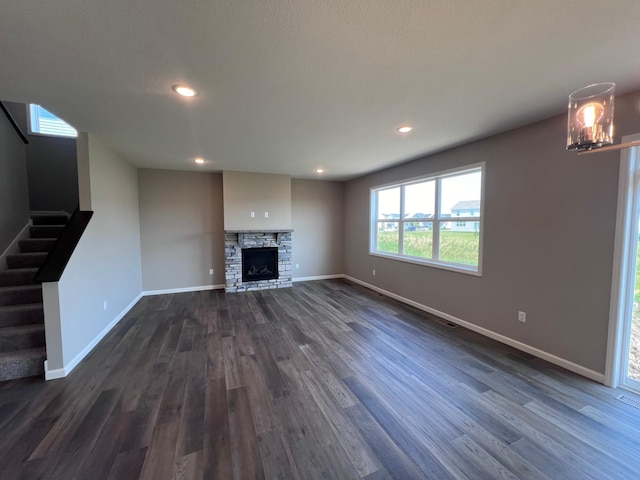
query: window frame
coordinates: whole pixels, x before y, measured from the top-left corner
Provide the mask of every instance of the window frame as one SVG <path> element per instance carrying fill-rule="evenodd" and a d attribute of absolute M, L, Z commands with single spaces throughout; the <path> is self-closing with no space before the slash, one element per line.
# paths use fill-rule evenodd
<path fill-rule="evenodd" d="M 482 276 L 484 224 L 484 210 L 486 167 L 485 161 L 473 164 L 458 167 L 444 171 L 436 172 L 421 176 L 370 187 L 369 205 L 370 209 L 369 234 L 369 255 L 385 258 L 472 275 L 477 276 Z M 404 187 L 422 182 L 435 181 L 434 204 L 434 215 L 430 218 L 425 218 L 424 221 L 432 223 L 432 258 L 416 257 L 402 253 L 405 223 L 413 223 L 421 220 L 413 218 L 404 218 Z M 444 217 L 440 211 L 441 195 L 441 180 L 447 178 L 458 176 L 475 172 L 480 170 L 481 176 L 479 216 L 454 216 Z M 451 262 L 439 259 L 440 229 L 440 222 L 474 222 L 478 224 L 479 235 L 478 242 L 478 262 L 477 266 Z M 392 189 L 400 186 L 400 211 L 398 220 L 378 219 L 377 200 L 377 193 L 382 190 Z M 392 253 L 377 250 L 377 240 L 378 226 L 380 222 L 385 223 L 392 222 L 397 224 L 398 240 L 398 253 Z"/>
<path fill-rule="evenodd" d="M 76 139 L 78 135 L 77 129 L 76 129 L 64 120 L 45 108 L 38 104 L 32 103 L 26 104 L 27 115 L 28 133 L 31 135 L 49 137 L 57 138 Z M 34 110 L 38 110 L 43 109 L 55 117 L 77 133 L 73 134 L 65 134 L 40 131 L 40 116 L 34 120 Z"/>

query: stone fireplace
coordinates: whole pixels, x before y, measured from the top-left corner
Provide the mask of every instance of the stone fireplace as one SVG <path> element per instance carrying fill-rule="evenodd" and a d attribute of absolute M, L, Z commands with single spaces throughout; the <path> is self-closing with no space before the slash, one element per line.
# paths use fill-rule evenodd
<path fill-rule="evenodd" d="M 226 281 L 225 292 L 230 293 L 290 287 L 292 286 L 292 230 L 276 230 L 256 231 L 250 230 L 234 231 L 226 230 L 225 235 L 225 277 Z M 270 251 L 275 253 L 275 260 L 271 260 L 265 254 Z M 253 260 L 246 261 L 246 257 L 253 257 Z M 245 265 L 243 269 L 243 251 L 245 259 Z"/>

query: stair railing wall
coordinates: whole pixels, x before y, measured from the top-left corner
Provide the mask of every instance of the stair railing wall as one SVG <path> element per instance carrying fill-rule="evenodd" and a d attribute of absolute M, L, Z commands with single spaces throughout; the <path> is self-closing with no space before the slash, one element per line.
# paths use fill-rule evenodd
<path fill-rule="evenodd" d="M 93 211 L 83 211 L 76 208 L 47 258 L 35 276 L 35 282 L 39 283 L 59 281 L 74 251 L 90 220 L 93 215 Z"/>
<path fill-rule="evenodd" d="M 12 126 L 25 145 L 29 143 L 28 139 L 15 120 L 2 101 L 0 101 L 0 110 L 2 110 Z"/>
<path fill-rule="evenodd" d="M 26 158 L 26 138 L 2 102 L 0 104 L 0 133 L 0 256 L 4 257 L 12 247 L 14 241 L 26 227 L 29 221 L 29 212 L 30 208 L 29 201 L 28 176 Z"/>

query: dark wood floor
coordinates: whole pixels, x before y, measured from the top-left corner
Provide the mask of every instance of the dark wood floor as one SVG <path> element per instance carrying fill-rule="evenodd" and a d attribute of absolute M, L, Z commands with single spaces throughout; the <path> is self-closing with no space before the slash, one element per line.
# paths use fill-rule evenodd
<path fill-rule="evenodd" d="M 459 327 L 454 329 L 441 321 L 343 280 L 300 283 L 289 289 L 225 295 L 221 290 L 144 298 L 68 378 L 54 381 L 24 380 L 0 383 L 0 479 L 13 479 L 251 479 L 255 478 L 330 479 L 485 479 L 640 479 L 640 411 L 614 398 L 619 393 Z"/>

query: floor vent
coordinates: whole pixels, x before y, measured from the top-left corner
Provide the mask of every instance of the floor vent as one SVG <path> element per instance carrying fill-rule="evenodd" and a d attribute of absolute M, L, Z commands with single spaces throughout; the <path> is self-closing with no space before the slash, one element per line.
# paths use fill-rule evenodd
<path fill-rule="evenodd" d="M 447 320 L 441 318 L 436 316 L 431 316 L 430 318 L 441 324 L 450 328 L 458 328 L 459 326 L 457 324 Z"/>
<path fill-rule="evenodd" d="M 636 408 L 640 409 L 640 401 L 633 399 L 621 394 L 615 398 L 623 402 Z"/>

